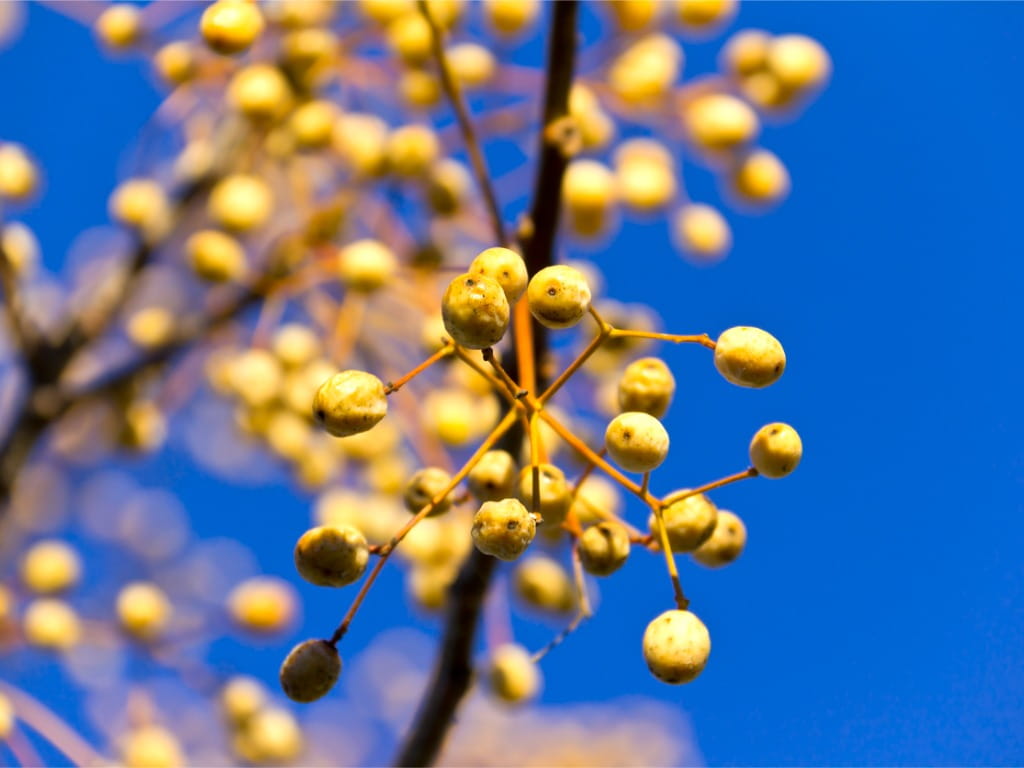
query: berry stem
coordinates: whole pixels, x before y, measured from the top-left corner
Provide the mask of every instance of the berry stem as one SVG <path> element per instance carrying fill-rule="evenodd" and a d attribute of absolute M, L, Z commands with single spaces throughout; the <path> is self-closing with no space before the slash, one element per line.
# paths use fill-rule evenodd
<path fill-rule="evenodd" d="M 393 382 L 388 382 L 385 388 L 385 395 L 389 395 L 395 393 L 403 386 L 418 375 L 428 369 L 433 365 L 454 352 L 454 345 L 446 341 L 444 346 L 411 370 Z"/>
<path fill-rule="evenodd" d="M 562 387 L 601 346 L 613 330 L 597 318 L 600 325 L 599 332 L 576 358 L 537 399 L 542 406 L 555 394 L 559 391 Z"/>
<path fill-rule="evenodd" d="M 609 335 L 614 338 L 631 337 L 661 340 L 676 343 L 696 343 L 713 350 L 716 346 L 716 342 L 707 334 L 696 334 L 692 335 L 670 334 L 646 331 L 612 328 Z"/>

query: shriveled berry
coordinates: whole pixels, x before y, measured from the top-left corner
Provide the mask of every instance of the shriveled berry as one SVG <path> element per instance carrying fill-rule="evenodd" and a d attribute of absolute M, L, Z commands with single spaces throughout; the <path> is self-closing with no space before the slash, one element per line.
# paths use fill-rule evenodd
<path fill-rule="evenodd" d="M 324 640 L 312 639 L 296 645 L 289 653 L 282 664 L 279 673 L 279 678 L 282 689 L 289 698 L 297 702 L 308 703 L 321 698 L 328 693 L 337 681 L 341 673 L 342 663 L 336 648 Z"/>
<path fill-rule="evenodd" d="M 648 472 L 658 467 L 666 458 L 669 447 L 669 436 L 661 422 L 650 414 L 639 412 L 626 412 L 615 417 L 608 425 L 605 436 L 605 444 L 612 459 L 629 472 Z"/>
<path fill-rule="evenodd" d="M 410 479 L 406 485 L 403 498 L 406 508 L 413 514 L 419 513 L 437 495 L 446 489 L 451 483 L 451 475 L 442 468 L 434 467 L 428 467 L 417 471 Z M 452 506 L 451 491 L 428 513 L 433 517 L 447 512 Z"/>
<path fill-rule="evenodd" d="M 715 366 L 722 376 L 732 383 L 742 386 L 754 388 L 766 387 L 778 380 L 785 370 L 786 358 L 783 347 L 774 336 L 758 328 L 739 326 L 724 331 L 717 340 L 714 356 Z"/>
<path fill-rule="evenodd" d="M 770 478 L 781 478 L 792 472 L 798 465 L 802 456 L 802 441 L 795 429 L 788 424 L 780 423 L 772 423 L 761 428 L 755 435 L 750 445 L 750 458 L 753 465 L 762 476 Z"/>
<path fill-rule="evenodd" d="M 475 546 L 482 552 L 509 561 L 514 560 L 522 554 L 534 538 L 536 531 L 536 524 L 533 517 L 519 500 L 510 498 L 497 501 L 484 502 L 473 518 L 472 535 Z"/>
<path fill-rule="evenodd" d="M 484 349 L 495 345 L 503 338 L 509 325 L 510 307 L 503 288 L 496 280 L 481 274 L 466 273 L 451 281 L 442 300 L 442 315 L 445 328 L 456 343 L 471 349 Z"/>
<path fill-rule="evenodd" d="M 536 320 L 547 328 L 562 329 L 574 326 L 582 319 L 589 309 L 591 302 L 591 292 L 584 275 L 577 269 L 564 265 L 555 265 L 541 270 L 530 279 L 527 292 L 530 312 Z"/>
<path fill-rule="evenodd" d="M 325 381 L 316 392 L 313 404 L 313 413 L 318 422 L 322 424 L 329 433 L 337 437 L 345 437 L 368 431 L 383 419 L 387 412 L 387 401 L 383 383 L 375 376 L 364 371 L 348 370 L 337 373 Z"/>
<path fill-rule="evenodd" d="M 665 498 L 666 505 L 661 511 L 672 552 L 689 552 L 694 550 L 707 540 L 712 534 L 717 520 L 717 508 L 705 494 L 690 495 L 675 499 L 689 491 L 680 491 Z M 657 518 L 653 513 L 649 521 L 654 543 L 660 543 L 660 530 Z"/>
<path fill-rule="evenodd" d="M 711 648 L 710 636 L 704 624 L 692 612 L 681 610 L 670 610 L 663 613 L 649 624 L 643 636 L 643 656 L 652 674 L 660 680 L 670 684 L 680 684 L 692 681 L 702 672 L 707 662 Z"/>
<path fill-rule="evenodd" d="M 745 526 L 740 518 L 732 512 L 718 509 L 717 520 L 712 536 L 691 553 L 695 561 L 708 567 L 715 568 L 726 565 L 736 560 L 740 555 L 745 547 L 747 535 Z"/>
<path fill-rule="evenodd" d="M 320 586 L 341 587 L 358 580 L 365 570 L 369 558 L 368 545 L 362 533 L 352 526 L 339 525 L 314 527 L 301 536 L 296 545 L 294 552 L 295 564 L 301 576 L 311 583 Z"/>
<path fill-rule="evenodd" d="M 625 562 L 629 555 L 631 546 L 628 531 L 620 524 L 613 521 L 605 521 L 586 529 L 579 540 L 578 549 L 582 566 L 589 573 L 600 576 L 606 576 L 618 570 Z"/>
<path fill-rule="evenodd" d="M 491 278 L 499 284 L 504 292 L 509 305 L 513 305 L 522 295 L 526 291 L 528 283 L 528 275 L 525 263 L 521 255 L 510 249 L 501 247 L 491 247 L 478 254 L 470 264 L 468 272 L 472 274 L 480 274 Z"/>
<path fill-rule="evenodd" d="M 493 450 L 484 454 L 476 465 L 467 476 L 467 483 L 472 494 L 480 501 L 495 501 L 512 496 L 514 492 L 517 474 L 516 462 L 508 452 L 501 450 Z"/>

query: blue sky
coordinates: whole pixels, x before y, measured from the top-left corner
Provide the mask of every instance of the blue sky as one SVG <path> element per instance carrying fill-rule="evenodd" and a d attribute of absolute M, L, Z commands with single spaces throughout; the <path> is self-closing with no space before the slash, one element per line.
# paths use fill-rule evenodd
<path fill-rule="evenodd" d="M 1024 274 L 1021 217 L 1024 3 L 752 3 L 743 4 L 737 25 L 813 35 L 828 47 L 836 68 L 829 90 L 795 124 L 767 128 L 763 143 L 784 158 L 793 176 L 793 195 L 768 216 L 731 216 L 737 244 L 728 261 L 710 270 L 693 269 L 673 255 L 661 228 L 630 225 L 598 258 L 619 298 L 659 306 L 667 329 L 689 333 L 749 324 L 767 328 L 784 342 L 790 363 L 781 382 L 762 392 L 725 385 L 700 349 L 665 349 L 680 384 L 670 421 L 674 451 L 663 471 L 672 486 L 692 485 L 742 468 L 750 435 L 763 423 L 781 419 L 799 428 L 806 452 L 798 472 L 783 481 L 758 480 L 723 490 L 714 498 L 746 519 L 750 535 L 747 553 L 731 568 L 709 573 L 684 563 L 683 578 L 695 610 L 711 629 L 715 649 L 705 675 L 688 687 L 664 687 L 649 677 L 638 650 L 642 627 L 671 600 L 661 561 L 638 556 L 623 576 L 602 583 L 601 612 L 545 661 L 546 702 L 608 699 L 635 693 L 674 703 L 691 716 L 702 753 L 710 764 L 1020 764 L 1024 759 L 1024 460 L 1020 291 Z M 25 40 L 0 55 L 0 137 L 29 144 L 48 172 L 44 203 L 24 216 L 40 235 L 49 265 L 56 265 L 75 232 L 105 220 L 106 195 L 130 162 L 129 148 L 159 98 L 140 62 L 103 59 L 82 27 L 34 7 Z M 246 524 L 265 570 L 288 574 L 291 552 L 277 544 L 305 527 L 304 504 L 284 489 L 260 492 L 221 486 L 177 460 L 170 466 L 142 466 L 150 481 L 169 475 L 203 535 L 219 535 Z M 371 641 L 376 627 L 406 621 L 400 599 L 372 601 L 345 643 L 354 651 Z M 321 633 L 338 604 L 305 590 L 308 631 Z M 279 663 L 281 648 L 262 646 L 232 660 L 270 677 Z M 688 169 L 687 186 L 694 198 L 716 200 L 714 179 L 700 169 Z M 688 48 L 692 71 L 704 71 L 718 47 L 716 42 Z M 551 630 L 522 627 L 528 645 L 543 642 Z M 399 587 L 393 573 L 380 588 L 396 598 Z"/>

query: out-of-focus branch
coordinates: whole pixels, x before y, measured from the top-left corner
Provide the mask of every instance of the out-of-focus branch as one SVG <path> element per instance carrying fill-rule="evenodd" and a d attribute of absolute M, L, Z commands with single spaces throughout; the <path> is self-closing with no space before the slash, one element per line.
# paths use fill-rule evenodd
<path fill-rule="evenodd" d="M 460 703 L 469 689 L 473 679 L 472 658 L 478 625 L 484 601 L 496 564 L 495 559 L 474 549 L 463 565 L 449 592 L 449 603 L 440 650 L 426 691 L 414 721 L 395 759 L 396 766 L 428 766 L 436 761 Z M 577 27 L 577 0 L 552 3 L 552 21 L 548 44 L 547 67 L 540 155 L 535 193 L 526 236 L 521 235 L 527 267 L 531 274 L 552 263 L 554 243 L 558 227 L 562 178 L 571 153 L 552 126 L 564 121 L 568 112 L 568 97 L 574 73 Z M 544 331 L 534 324 L 533 366 L 542 371 L 547 347 Z M 515 455 L 524 440 L 522 429 L 508 432 L 505 448 Z M 508 372 L 514 379 L 519 376 L 513 365 Z"/>

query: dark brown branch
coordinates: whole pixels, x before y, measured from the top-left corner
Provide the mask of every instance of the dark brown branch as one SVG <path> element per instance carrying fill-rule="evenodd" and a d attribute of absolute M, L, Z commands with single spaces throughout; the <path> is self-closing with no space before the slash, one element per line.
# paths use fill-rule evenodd
<path fill-rule="evenodd" d="M 496 563 L 495 559 L 474 550 L 463 565 L 449 593 L 449 603 L 440 650 L 427 688 L 414 721 L 395 759 L 395 764 L 402 766 L 428 766 L 436 761 L 459 705 L 472 684 L 472 659 L 477 629 L 484 601 Z M 551 264 L 558 226 L 562 180 L 569 156 L 565 142 L 552 140 L 551 125 L 565 119 L 575 64 L 577 0 L 565 0 L 552 4 L 552 23 L 548 46 L 547 72 L 540 154 L 535 195 L 529 219 L 535 223 L 529 237 L 523 237 L 525 261 L 531 274 Z M 543 374 L 547 347 L 544 331 L 535 323 L 533 328 L 535 367 Z M 516 455 L 523 441 L 523 431 L 517 427 L 508 433 L 502 447 Z M 518 380 L 514 365 L 509 365 L 509 375 Z"/>

